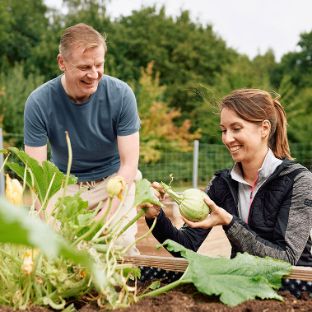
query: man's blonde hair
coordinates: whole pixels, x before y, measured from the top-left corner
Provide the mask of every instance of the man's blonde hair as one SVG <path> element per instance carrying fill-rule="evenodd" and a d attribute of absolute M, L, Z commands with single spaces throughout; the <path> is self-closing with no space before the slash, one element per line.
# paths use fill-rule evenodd
<path fill-rule="evenodd" d="M 85 50 L 91 48 L 97 47 L 103 45 L 105 54 L 107 50 L 106 40 L 104 36 L 102 35 L 92 27 L 84 23 L 80 23 L 69 27 L 65 29 L 60 40 L 59 48 L 59 52 L 65 59 L 69 55 L 73 47 L 82 46 Z"/>

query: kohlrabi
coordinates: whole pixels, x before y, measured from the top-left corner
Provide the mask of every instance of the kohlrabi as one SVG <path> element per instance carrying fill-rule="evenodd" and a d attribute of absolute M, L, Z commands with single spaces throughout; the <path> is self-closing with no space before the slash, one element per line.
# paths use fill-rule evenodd
<path fill-rule="evenodd" d="M 184 191 L 180 193 L 175 192 L 170 186 L 162 182 L 161 183 L 165 192 L 178 204 L 181 215 L 185 218 L 191 221 L 201 221 L 205 219 L 209 213 L 209 208 L 204 201 L 205 193 L 199 189 L 191 188 Z"/>

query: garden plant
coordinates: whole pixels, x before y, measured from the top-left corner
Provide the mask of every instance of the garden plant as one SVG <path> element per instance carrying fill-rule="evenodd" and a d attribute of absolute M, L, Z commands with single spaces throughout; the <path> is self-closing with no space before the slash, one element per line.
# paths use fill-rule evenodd
<path fill-rule="evenodd" d="M 127 188 L 121 177 L 113 177 L 107 185 L 109 203 L 105 214 L 98 220 L 94 219 L 100 208 L 93 210 L 87 210 L 87 203 L 81 199 L 79 192 L 73 196 L 66 196 L 66 189 L 69 184 L 76 183 L 76 178 L 70 175 L 71 155 L 70 141 L 67 135 L 69 153 L 67 174 L 61 173 L 53 163 L 46 161 L 40 164 L 24 152 L 13 147 L 3 151 L 6 156 L 4 164 L 10 171 L 15 173 L 24 184 L 19 184 L 18 180 L 7 177 L 6 199 L 0 199 L 0 304 L 18 309 L 25 309 L 35 305 L 51 307 L 56 310 L 75 310 L 74 302 L 80 300 L 87 302 L 95 302 L 99 308 L 114 309 L 128 306 L 143 299 L 161 294 L 183 284 L 193 284 L 202 294 L 219 296 L 221 302 L 232 307 L 253 298 L 267 298 L 284 300 L 276 291 L 281 285 L 281 279 L 291 271 L 291 265 L 285 262 L 268 258 L 263 259 L 246 254 L 239 254 L 235 259 L 211 258 L 197 254 L 168 239 L 164 244 L 169 251 L 179 252 L 190 264 L 181 278 L 167 285 L 161 285 L 160 281 L 152 281 L 148 288 L 142 289 L 137 286 L 140 279 L 140 269 L 134 265 L 123 260 L 129 247 L 119 247 L 115 242 L 126 229 L 144 215 L 144 208 L 140 208 L 143 203 L 162 205 L 152 190 L 150 182 L 145 178 L 136 183 L 135 205 L 138 209 L 137 216 L 123 227 L 121 221 L 113 222 L 114 215 L 109 215 L 112 200 L 116 195 L 121 201 L 118 209 L 122 209 L 122 203 Z M 46 211 L 47 203 L 58 190 L 63 190 L 63 196 L 59 198 L 52 213 Z M 30 206 L 26 208 L 22 206 L 22 195 L 26 188 L 30 190 L 32 200 Z M 137 240 L 142 239 L 152 231 L 157 219 L 155 219 L 153 226 Z M 36 209 L 36 202 L 40 202 L 40 209 Z M 10 160 L 13 155 L 15 160 Z"/>

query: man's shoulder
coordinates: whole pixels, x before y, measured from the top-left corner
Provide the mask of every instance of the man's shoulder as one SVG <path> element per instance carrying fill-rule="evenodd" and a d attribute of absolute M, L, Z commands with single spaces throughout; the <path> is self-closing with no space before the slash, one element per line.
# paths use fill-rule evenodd
<path fill-rule="evenodd" d="M 29 97 L 29 99 L 40 100 L 38 99 L 44 98 L 50 94 L 53 90 L 57 90 L 60 82 L 60 76 L 57 77 L 52 79 L 46 82 L 39 86 L 34 90 L 31 93 Z"/>
<path fill-rule="evenodd" d="M 125 82 L 118 78 L 111 76 L 107 75 L 103 75 L 103 76 L 100 83 L 101 83 L 102 87 L 112 90 L 116 89 L 117 90 L 125 90 L 130 89 L 129 85 Z"/>

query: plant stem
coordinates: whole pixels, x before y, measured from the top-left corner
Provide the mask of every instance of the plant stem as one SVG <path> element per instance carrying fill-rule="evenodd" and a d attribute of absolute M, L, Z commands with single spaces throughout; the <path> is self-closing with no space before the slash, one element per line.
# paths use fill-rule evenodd
<path fill-rule="evenodd" d="M 72 149 L 70 140 L 69 136 L 68 131 L 65 131 L 66 143 L 67 143 L 68 151 L 68 158 L 67 169 L 66 173 L 65 182 L 63 190 L 63 198 L 65 197 L 69 179 L 71 167 L 72 165 Z"/>
<path fill-rule="evenodd" d="M 106 218 L 110 211 L 112 207 L 112 203 L 113 201 L 111 197 L 109 197 L 108 200 L 108 206 L 106 210 L 99 220 L 100 221 L 95 224 L 98 224 L 103 221 L 107 219 Z M 91 240 L 93 241 L 99 238 L 99 237 L 103 232 L 106 227 L 106 224 L 108 223 L 104 223 L 102 227 L 100 229 L 93 237 Z"/>
<path fill-rule="evenodd" d="M 126 186 L 123 193 L 124 195 L 117 208 L 110 217 L 110 219 L 106 221 L 106 222 L 103 226 L 103 228 L 108 228 L 110 224 L 114 222 L 116 218 L 117 215 L 118 217 L 119 212 L 123 207 L 125 199 L 126 198 L 128 193 L 128 189 L 127 186 Z M 118 222 L 114 224 L 116 225 Z"/>
<path fill-rule="evenodd" d="M 157 296 L 163 293 L 167 292 L 172 289 L 178 286 L 185 284 L 191 283 L 191 280 L 188 280 L 182 279 L 183 275 L 180 279 L 164 286 L 150 292 L 143 294 L 139 296 L 138 297 L 139 300 L 146 297 Z"/>
<path fill-rule="evenodd" d="M 155 218 L 152 224 L 152 225 L 146 233 L 145 233 L 137 239 L 131 244 L 122 251 L 122 254 L 126 254 L 130 248 L 131 248 L 137 244 L 137 243 L 150 234 L 153 230 L 156 224 L 157 220 L 157 218 Z"/>
<path fill-rule="evenodd" d="M 142 208 L 133 219 L 128 222 L 116 236 L 117 238 L 119 237 L 132 225 L 142 216 L 144 215 L 145 211 L 145 210 L 146 209 Z"/>
<path fill-rule="evenodd" d="M 81 240 L 83 240 L 93 233 L 93 232 L 97 227 L 104 219 L 105 215 L 104 215 L 99 219 L 95 221 L 97 222 L 93 223 L 93 224 L 89 229 L 89 230 L 82 235 L 76 239 L 76 240 L 73 244 L 73 246 L 77 245 Z M 93 241 L 93 238 L 92 239 Z"/>
<path fill-rule="evenodd" d="M 45 211 L 45 207 L 46 208 L 49 196 L 49 194 L 53 185 L 56 174 L 57 173 L 54 173 L 48 187 L 45 198 L 44 199 L 39 211 L 38 210 L 38 214 L 40 214 L 40 212 Z"/>
<path fill-rule="evenodd" d="M 166 193 L 176 202 L 180 205 L 183 199 L 183 196 L 182 195 L 177 193 L 169 186 L 162 182 L 161 183 L 161 184 L 163 187 Z"/>
<path fill-rule="evenodd" d="M 2 171 L 11 153 L 9 152 L 7 156 L 5 158 L 0 169 L 0 173 Z"/>

